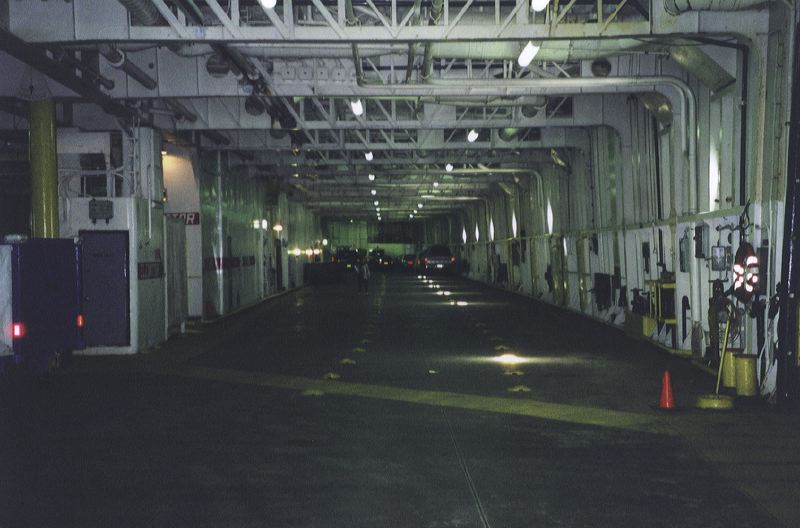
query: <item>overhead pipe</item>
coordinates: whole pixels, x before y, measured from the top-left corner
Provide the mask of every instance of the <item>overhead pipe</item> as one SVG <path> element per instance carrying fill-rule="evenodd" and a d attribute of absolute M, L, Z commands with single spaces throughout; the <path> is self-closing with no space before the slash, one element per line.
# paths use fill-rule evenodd
<path fill-rule="evenodd" d="M 154 90 L 157 86 L 156 81 L 136 65 L 128 60 L 125 52 L 108 44 L 101 44 L 98 48 L 99 53 L 107 60 L 112 67 L 120 69 L 142 86 L 149 90 Z"/>
<path fill-rule="evenodd" d="M 151 1 L 135 0 L 118 0 L 120 4 L 122 4 L 136 21 L 146 26 L 152 26 L 159 25 L 162 19 L 155 5 Z"/>
<path fill-rule="evenodd" d="M 664 8 L 667 13 L 671 15 L 676 16 L 689 11 L 735 11 L 753 9 L 763 5 L 769 2 L 769 0 L 668 0 L 664 0 Z"/>
<path fill-rule="evenodd" d="M 66 64 L 75 69 L 81 72 L 82 78 L 90 80 L 95 82 L 107 90 L 113 90 L 115 85 L 114 81 L 100 74 L 100 73 L 78 59 L 65 50 L 60 48 L 51 50 L 55 59 Z"/>
<path fill-rule="evenodd" d="M 585 60 L 606 57 L 615 53 L 620 53 L 636 51 L 645 44 L 640 39 L 616 39 L 586 42 L 578 40 L 554 41 L 550 40 L 541 42 L 541 47 L 536 56 L 536 60 Z M 443 42 L 431 43 L 430 48 L 432 56 L 455 59 L 494 60 L 512 60 L 517 58 L 521 52 L 523 43 L 516 41 L 479 41 L 475 42 Z"/>
<path fill-rule="evenodd" d="M 352 44 L 338 44 L 328 43 L 323 50 L 317 44 L 295 43 L 289 45 L 265 43 L 237 43 L 228 45 L 228 48 L 236 49 L 243 56 L 247 58 L 280 59 L 300 59 L 315 58 L 319 59 L 352 58 Z M 375 57 L 406 54 L 408 48 L 404 45 L 390 44 L 363 43 L 358 45 L 361 57 Z M 210 55 L 217 52 L 208 44 L 195 44 L 183 46 L 175 52 L 180 57 L 200 57 Z"/>
<path fill-rule="evenodd" d="M 425 43 L 423 64 L 420 77 L 423 82 L 428 80 L 432 77 L 434 50 L 434 44 L 430 42 Z M 432 0 L 431 5 L 431 11 L 429 19 L 429 25 L 439 25 L 444 9 L 444 0 Z"/>
<path fill-rule="evenodd" d="M 641 39 L 623 39 L 592 41 L 573 40 L 559 41 L 542 41 L 536 60 L 557 61 L 572 61 L 597 59 L 625 53 L 659 53 L 668 54 L 671 59 L 698 78 L 703 84 L 716 93 L 733 84 L 737 80 L 698 47 L 697 43 L 683 39 L 667 42 L 648 42 Z M 436 57 L 481 60 L 515 60 L 523 47 L 517 41 L 496 41 L 494 42 L 445 42 L 432 44 L 432 52 Z"/>
<path fill-rule="evenodd" d="M 510 107 L 523 106 L 542 107 L 546 105 L 548 99 L 543 95 L 538 95 L 534 96 L 522 96 L 512 97 L 490 96 L 462 97 L 421 97 L 420 101 L 444 105 L 454 105 L 468 107 Z"/>
<path fill-rule="evenodd" d="M 405 82 L 410 82 L 413 71 L 413 66 L 416 58 L 417 42 L 412 42 L 408 44 L 408 52 L 406 73 Z M 414 3 L 411 9 L 414 13 L 412 24 L 414 26 L 418 26 L 421 18 L 421 0 L 414 0 Z"/>
<path fill-rule="evenodd" d="M 172 99 L 164 99 L 164 104 L 171 110 L 181 118 L 186 120 L 191 123 L 195 123 L 199 117 L 194 112 L 189 109 L 182 103 L 176 100 Z"/>
<path fill-rule="evenodd" d="M 101 107 L 104 111 L 121 119 L 129 119 L 135 115 L 134 111 L 114 100 L 93 84 L 84 79 L 77 77 L 71 69 L 47 56 L 42 48 L 31 45 L 10 32 L 0 29 L 0 51 L 3 51 L 73 91 L 80 96 Z"/>

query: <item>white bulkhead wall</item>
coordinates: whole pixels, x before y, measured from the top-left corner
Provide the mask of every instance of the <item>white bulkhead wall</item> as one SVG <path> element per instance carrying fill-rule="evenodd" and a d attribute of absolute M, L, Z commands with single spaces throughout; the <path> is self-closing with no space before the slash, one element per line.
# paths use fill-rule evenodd
<path fill-rule="evenodd" d="M 130 317 L 129 346 L 109 347 L 92 347 L 80 352 L 87 354 L 127 354 L 140 352 L 165 340 L 166 336 L 165 326 L 164 277 L 151 273 L 140 275 L 140 266 L 150 270 L 163 269 L 164 247 L 163 205 L 161 199 L 162 176 L 160 154 L 160 135 L 152 129 L 136 128 L 129 134 L 122 131 L 122 165 L 115 168 L 111 162 L 111 133 L 88 133 L 73 129 L 60 129 L 58 134 L 60 233 L 63 238 L 78 237 L 81 231 L 128 231 L 129 249 L 129 311 Z M 96 173 L 84 173 L 76 162 L 80 154 L 102 154 L 106 161 L 108 185 L 104 195 L 86 196 L 87 187 L 80 182 L 87 176 L 98 177 Z M 107 200 L 113 203 L 114 217 L 107 223 L 103 221 L 92 222 L 89 218 L 89 203 L 92 199 Z"/>
<path fill-rule="evenodd" d="M 730 272 L 711 270 L 710 259 L 694 259 L 694 227 L 702 223 L 709 226 L 710 245 L 730 246 L 734 254 L 739 242 L 736 234 L 728 241 L 729 227 L 737 224 L 744 200 L 754 199 L 749 215 L 757 224 L 746 233 L 756 248 L 769 235 L 773 242 L 769 266 L 770 286 L 780 266 L 774 236 L 782 224 L 780 203 L 761 199 L 763 150 L 775 148 L 765 144 L 764 137 L 748 125 L 745 194 L 740 191 L 741 81 L 715 94 L 665 57 L 633 57 L 617 60 L 614 65 L 620 75 L 669 75 L 683 79 L 692 87 L 697 103 L 697 122 L 690 134 L 697 136 L 696 181 L 692 181 L 682 125 L 680 94 L 668 89 L 662 91 L 672 105 L 672 125 L 654 125 L 652 115 L 634 95 L 607 95 L 593 98 L 593 109 L 577 103 L 575 112 L 592 111 L 601 115 L 605 126 L 586 127 L 587 142 L 574 149 L 564 149 L 571 165 L 569 172 L 552 166 L 531 167 L 531 175 L 512 186 L 513 193 L 495 192 L 487 203 L 469 205 L 455 220 L 449 239 L 468 264 L 470 277 L 490 281 L 488 258 L 489 247 L 487 210 L 492 212 L 497 233 L 499 212 L 515 206 L 519 225 L 526 225 L 526 238 L 502 226 L 494 241 L 499 247 L 507 237 L 509 245 L 523 240 L 527 263 L 509 266 L 512 271 L 508 284 L 500 285 L 622 326 L 635 288 L 644 289 L 648 280 L 658 279 L 662 270 L 676 274 L 675 310 L 678 321 L 675 349 L 692 352 L 692 318 L 701 324 L 695 331 L 695 353 L 704 353 L 708 329 L 707 313 L 712 279 L 722 279 L 730 287 Z M 598 310 L 591 294 L 594 273 L 616 274 L 627 291 L 624 305 Z M 761 87 L 764 65 L 756 66 L 750 61 L 747 124 L 758 123 L 763 116 L 763 95 L 786 84 L 785 75 L 774 81 L 777 86 Z M 742 62 L 734 50 L 708 49 L 708 54 L 737 79 L 742 75 Z M 690 265 L 681 270 L 679 245 L 684 236 L 690 237 Z M 741 346 L 755 353 L 754 325 L 749 322 Z M 671 348 L 672 335 L 662 332 L 648 336 Z M 756 43 L 753 57 L 767 58 L 767 48 Z M 686 312 L 687 328 L 682 325 L 684 298 L 690 305 Z M 511 263 L 511 252 L 500 250 L 501 260 Z M 645 270 L 644 246 L 649 248 L 649 270 Z M 481 240 L 476 242 L 474 232 L 476 222 L 480 226 Z M 468 244 L 462 244 L 462 229 L 468 234 Z M 695 197 L 690 198 L 690 186 L 694 186 Z M 767 197 L 781 195 L 772 189 Z"/>
<path fill-rule="evenodd" d="M 286 194 L 268 186 L 265 179 L 252 176 L 246 167 L 238 165 L 224 151 L 203 151 L 199 157 L 199 169 L 193 172 L 199 175 L 199 192 L 201 232 L 203 318 L 211 319 L 230 313 L 254 303 L 277 291 L 303 285 L 303 264 L 308 261 L 305 252 L 321 239 L 318 219 L 315 214 L 289 199 Z M 296 248 L 301 249 L 302 257 L 290 256 L 287 251 Z M 275 255 L 275 239 L 281 239 L 281 255 Z M 279 268 L 283 270 L 279 285 L 275 283 L 275 273 Z M 282 259 L 280 268 L 274 260 L 278 258 Z M 283 228 L 279 233 L 274 228 L 277 224 Z"/>
<path fill-rule="evenodd" d="M 210 220 L 201 218 L 200 211 L 200 193 L 199 180 L 194 170 L 198 161 L 192 150 L 167 145 L 164 150 L 163 163 L 164 183 L 167 199 L 164 205 L 165 214 L 176 218 L 185 224 L 186 244 L 186 257 L 188 308 L 188 317 L 199 318 L 203 316 L 202 273 L 201 222 Z"/>

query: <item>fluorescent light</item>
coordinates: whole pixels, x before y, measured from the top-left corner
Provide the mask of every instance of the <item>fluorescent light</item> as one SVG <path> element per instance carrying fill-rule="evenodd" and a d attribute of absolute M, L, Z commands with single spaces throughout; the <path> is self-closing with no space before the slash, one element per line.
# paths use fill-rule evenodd
<path fill-rule="evenodd" d="M 468 133 L 467 138 L 468 142 L 472 143 L 476 141 L 477 140 L 479 135 L 477 131 L 473 129 Z"/>
<path fill-rule="evenodd" d="M 506 353 L 496 357 L 492 359 L 499 363 L 509 365 L 514 365 L 524 363 L 525 361 L 524 359 L 511 353 Z"/>
<path fill-rule="evenodd" d="M 362 103 L 360 99 L 356 99 L 351 101 L 351 107 L 352 111 L 355 116 L 360 116 L 362 115 L 364 111 Z"/>
<path fill-rule="evenodd" d="M 276 5 L 277 4 L 277 0 L 258 0 L 262 7 L 266 9 L 273 9 Z"/>
<path fill-rule="evenodd" d="M 451 172 L 453 169 L 453 165 L 451 163 L 447 163 L 445 167 L 445 168 L 447 172 Z"/>
<path fill-rule="evenodd" d="M 545 10 L 549 4 L 549 0 L 531 0 L 531 9 L 536 12 L 540 12 Z"/>
<path fill-rule="evenodd" d="M 540 45 L 534 45 L 532 41 L 528 41 L 528 42 L 522 50 L 518 58 L 518 63 L 520 67 L 527 67 L 531 63 L 538 53 L 540 49 Z"/>
<path fill-rule="evenodd" d="M 419 209 L 423 208 L 423 203 L 418 203 L 417 206 Z"/>
<path fill-rule="evenodd" d="M 365 153 L 365 159 L 368 161 L 372 161 L 374 156 L 372 155 L 374 154 L 370 151 L 369 151 Z"/>
<path fill-rule="evenodd" d="M 416 210 L 415 208 L 413 211 L 414 214 L 417 214 L 418 212 L 417 208 Z"/>
<path fill-rule="evenodd" d="M 375 179 L 375 175 L 373 174 L 369 174 L 368 177 L 369 181 L 374 181 Z"/>
<path fill-rule="evenodd" d="M 377 193 L 376 189 L 371 189 L 371 195 L 375 196 Z"/>
<path fill-rule="evenodd" d="M 381 209 L 380 207 L 376 207 L 376 210 L 379 214 Z"/>
<path fill-rule="evenodd" d="M 379 201 L 377 200 L 376 200 L 373 202 L 375 206 L 378 206 L 379 205 Z"/>

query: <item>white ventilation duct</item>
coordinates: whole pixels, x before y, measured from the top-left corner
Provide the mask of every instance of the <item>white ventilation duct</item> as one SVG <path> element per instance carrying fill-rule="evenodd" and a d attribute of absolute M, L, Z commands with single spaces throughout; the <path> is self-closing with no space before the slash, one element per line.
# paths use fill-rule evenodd
<path fill-rule="evenodd" d="M 675 62 L 691 73 L 714 93 L 718 92 L 734 83 L 736 79 L 698 47 L 698 43 L 684 39 L 679 39 L 670 44 L 648 43 L 639 39 L 613 39 L 615 40 L 573 41 L 543 41 L 535 60 L 560 61 L 573 61 L 597 59 L 632 52 L 667 53 Z M 522 48 L 522 42 L 505 41 L 501 42 L 450 42 L 433 44 L 433 55 L 438 58 L 485 60 L 513 60 L 517 58 Z"/>
<path fill-rule="evenodd" d="M 674 16 L 690 11 L 733 11 L 753 9 L 768 3 L 764 0 L 668 0 L 664 0 L 664 7 L 666 12 Z"/>
<path fill-rule="evenodd" d="M 640 49 L 645 45 L 641 40 L 633 39 L 616 39 L 610 40 L 583 41 L 579 40 L 555 41 L 545 41 L 541 43 L 541 47 L 536 56 L 537 61 L 545 60 L 552 61 L 573 61 L 593 59 L 633 51 Z M 511 60 L 517 58 L 525 43 L 516 41 L 479 41 L 477 42 L 441 42 L 432 44 L 432 53 L 434 57 L 453 59 L 499 60 Z"/>

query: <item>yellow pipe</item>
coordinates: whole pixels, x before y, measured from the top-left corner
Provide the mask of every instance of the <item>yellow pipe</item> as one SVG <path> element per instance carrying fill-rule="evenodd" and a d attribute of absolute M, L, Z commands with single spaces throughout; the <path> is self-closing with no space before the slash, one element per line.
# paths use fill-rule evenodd
<path fill-rule="evenodd" d="M 31 172 L 31 213 L 32 217 L 31 236 L 35 238 L 59 238 L 58 199 L 58 184 L 56 146 L 55 107 L 54 102 L 49 99 L 36 101 L 31 101 L 29 111 L 29 153 Z"/>

